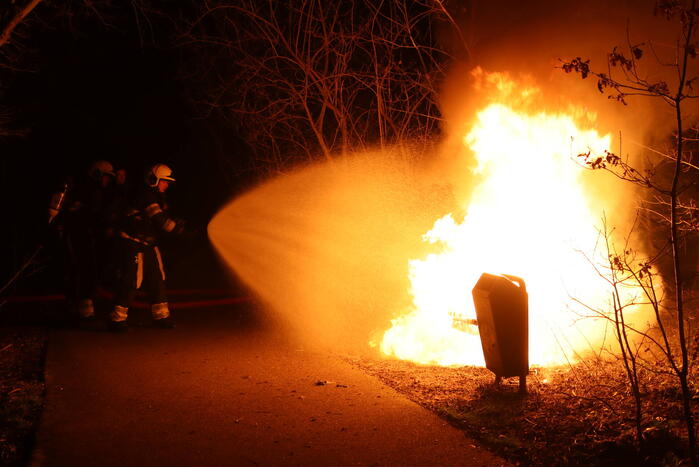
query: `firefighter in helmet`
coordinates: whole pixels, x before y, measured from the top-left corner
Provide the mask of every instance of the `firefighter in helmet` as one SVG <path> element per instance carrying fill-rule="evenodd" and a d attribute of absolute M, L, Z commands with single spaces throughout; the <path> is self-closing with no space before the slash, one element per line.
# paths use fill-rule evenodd
<path fill-rule="evenodd" d="M 184 222 L 170 217 L 165 199 L 165 193 L 170 183 L 176 181 L 172 176 L 172 170 L 167 165 L 160 163 L 149 168 L 144 185 L 138 191 L 126 211 L 117 235 L 120 245 L 120 260 L 114 307 L 110 315 L 109 329 L 116 332 L 127 331 L 128 310 L 136 291 L 143 285 L 150 299 L 153 322 L 156 327 L 167 329 L 174 327 L 168 306 L 165 285 L 166 275 L 161 252 L 158 246 L 158 237 L 162 234 L 181 234 L 184 229 Z"/>
<path fill-rule="evenodd" d="M 60 240 L 65 278 L 65 292 L 69 307 L 81 321 L 91 321 L 95 318 L 94 301 L 97 287 L 101 257 L 98 251 L 98 243 L 108 229 L 109 216 L 106 198 L 106 192 L 114 177 L 113 165 L 109 162 L 102 159 L 92 163 L 86 175 L 63 183 L 59 189 L 52 194 L 48 210 L 48 221 L 58 234 Z"/>

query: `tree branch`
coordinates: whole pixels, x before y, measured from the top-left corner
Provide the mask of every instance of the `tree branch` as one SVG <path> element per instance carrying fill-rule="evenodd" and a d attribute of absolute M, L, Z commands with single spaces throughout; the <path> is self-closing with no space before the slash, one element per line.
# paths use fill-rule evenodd
<path fill-rule="evenodd" d="M 14 30 L 31 12 L 42 0 L 30 0 L 23 8 L 19 10 L 13 18 L 3 30 L 0 36 L 0 47 L 1 47 L 8 43 L 11 35 Z"/>

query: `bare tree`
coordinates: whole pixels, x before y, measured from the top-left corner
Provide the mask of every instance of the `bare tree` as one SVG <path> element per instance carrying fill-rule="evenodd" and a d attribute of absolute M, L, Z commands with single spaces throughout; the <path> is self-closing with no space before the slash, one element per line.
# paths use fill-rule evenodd
<path fill-rule="evenodd" d="M 647 425 L 644 421 L 644 395 L 645 390 L 642 386 L 642 371 L 652 371 L 659 352 L 675 374 L 679 372 L 676 356 L 677 352 L 670 338 L 663 314 L 663 304 L 664 298 L 657 283 L 657 275 L 654 271 L 653 265 L 659 257 L 643 257 L 630 246 L 636 223 L 626 237 L 620 249 L 613 238 L 614 230 L 609 227 L 605 216 L 600 233 L 601 242 L 607 262 L 603 264 L 593 258 L 587 257 L 588 261 L 600 277 L 608 283 L 610 291 L 611 307 L 607 309 L 593 307 L 574 298 L 573 299 L 592 313 L 591 317 L 605 319 L 611 323 L 618 348 L 604 349 L 619 358 L 626 374 L 626 379 L 634 401 L 634 415 L 637 445 L 641 446 L 644 442 L 643 434 Z M 633 315 L 641 307 L 650 307 L 654 313 L 655 325 L 648 328 L 633 322 Z"/>
<path fill-rule="evenodd" d="M 639 170 L 628 158 L 610 152 L 600 155 L 587 153 L 580 155 L 590 168 L 607 170 L 623 180 L 651 190 L 653 194 L 651 202 L 645 204 L 645 209 L 665 222 L 667 243 L 662 249 L 668 250 L 672 263 L 672 287 L 674 291 L 673 309 L 680 359 L 675 358 L 674 346 L 670 345 L 663 324 L 663 317 L 656 307 L 656 315 L 662 331 L 666 359 L 678 379 L 682 394 L 683 410 L 688 436 L 689 454 L 693 465 L 697 465 L 696 436 L 692 406 L 693 391 L 688 380 L 690 365 L 689 345 L 691 341 L 685 307 L 685 279 L 683 275 L 684 245 L 689 236 L 696 236 L 696 208 L 693 199 L 688 197 L 697 182 L 697 166 L 692 160 L 690 150 L 684 103 L 699 96 L 692 93 L 693 84 L 699 81 L 699 76 L 691 75 L 692 64 L 697 55 L 695 45 L 697 21 L 696 1 L 664 0 L 656 3 L 655 14 L 678 22 L 679 32 L 674 60 L 662 64 L 674 70 L 676 78 L 674 83 L 648 80 L 642 72 L 641 61 L 644 54 L 644 44 L 628 43 L 626 52 L 616 46 L 608 56 L 608 72 L 599 72 L 590 67 L 590 61 L 577 58 L 562 63 L 563 71 L 579 73 L 583 79 L 592 76 L 597 77 L 597 86 L 601 93 L 610 92 L 609 97 L 627 105 L 628 97 L 637 96 L 661 99 L 674 110 L 675 120 L 674 149 L 670 152 L 656 151 L 660 156 L 660 161 L 649 168 Z M 616 270 L 632 272 L 637 269 L 629 267 L 623 256 L 616 256 L 613 266 Z M 671 175 L 665 178 L 656 176 L 663 159 L 671 162 Z M 652 284 L 646 284 L 643 289 L 650 293 L 654 291 Z M 649 271 L 642 265 L 640 271 L 646 271 L 646 279 Z"/>
<path fill-rule="evenodd" d="M 106 13 L 116 10 L 112 0 L 85 0 L 70 2 L 63 2 L 47 0 L 15 0 L 0 8 L 0 137 L 17 136 L 25 136 L 28 132 L 26 128 L 15 128 L 15 116 L 13 110 L 7 107 L 2 95 L 10 86 L 11 82 L 37 70 L 41 51 L 31 45 L 31 36 L 39 31 L 62 28 L 76 34 L 80 28 L 77 24 L 85 19 L 96 20 L 109 27 Z M 140 2 L 132 7 L 141 11 L 144 7 Z"/>
<path fill-rule="evenodd" d="M 16 64 L 17 47 L 13 47 L 13 39 L 18 28 L 27 18 L 34 9 L 40 4 L 42 0 L 29 0 L 21 4 L 15 4 L 4 7 L 4 10 L 0 10 L 0 72 L 5 73 L 12 73 L 20 71 L 20 67 Z M 15 136 L 23 136 L 26 132 L 20 129 L 13 128 L 11 112 L 7 108 L 0 107 L 0 137 Z"/>
<path fill-rule="evenodd" d="M 196 63 L 211 81 L 210 92 L 198 99 L 207 111 L 219 110 L 231 118 L 261 164 L 280 168 L 294 161 L 324 158 L 373 145 L 383 146 L 409 140 L 423 142 L 438 132 L 441 117 L 437 104 L 437 87 L 451 58 L 449 51 L 437 39 L 436 28 L 440 23 L 458 32 L 457 37 L 463 38 L 454 20 L 439 0 L 338 1 L 334 2 L 294 0 L 287 2 L 237 0 L 218 3 L 204 2 L 198 19 L 190 24 L 182 42 L 196 48 L 207 61 Z"/>

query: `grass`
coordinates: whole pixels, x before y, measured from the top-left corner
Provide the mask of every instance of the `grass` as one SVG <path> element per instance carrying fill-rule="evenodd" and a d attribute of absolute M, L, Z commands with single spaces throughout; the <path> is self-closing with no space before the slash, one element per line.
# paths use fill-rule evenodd
<path fill-rule="evenodd" d="M 495 388 L 493 375 L 489 370 L 472 367 L 448 368 L 426 366 L 395 360 L 380 360 L 354 357 L 351 362 L 421 405 L 433 411 L 494 452 L 515 463 L 530 465 L 681 465 L 686 462 L 684 423 L 681 419 L 681 404 L 672 376 L 646 370 L 643 374 L 644 400 L 644 443 L 637 447 L 635 436 L 633 402 L 627 387 L 622 366 L 619 362 L 590 361 L 564 368 L 534 368 L 528 378 L 528 395 L 519 395 L 517 378 L 505 380 L 501 386 Z"/>
<path fill-rule="evenodd" d="M 6 326 L 0 328 L 0 464 L 6 466 L 17 466 L 26 465 L 30 459 L 37 424 L 42 410 L 45 391 L 43 376 L 44 360 L 46 344 L 46 332 L 42 328 L 32 327 Z"/>

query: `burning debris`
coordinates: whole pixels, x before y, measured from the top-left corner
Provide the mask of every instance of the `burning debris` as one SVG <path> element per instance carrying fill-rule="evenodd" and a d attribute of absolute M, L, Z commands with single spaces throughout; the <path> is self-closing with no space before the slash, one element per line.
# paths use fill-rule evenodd
<path fill-rule="evenodd" d="M 316 386 L 326 386 L 330 385 L 335 387 L 338 388 L 348 388 L 348 385 L 340 383 L 337 383 L 333 381 L 322 380 L 318 380 L 313 384 Z"/>

